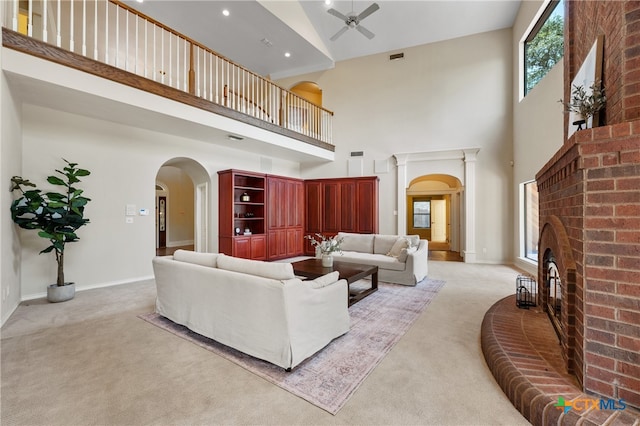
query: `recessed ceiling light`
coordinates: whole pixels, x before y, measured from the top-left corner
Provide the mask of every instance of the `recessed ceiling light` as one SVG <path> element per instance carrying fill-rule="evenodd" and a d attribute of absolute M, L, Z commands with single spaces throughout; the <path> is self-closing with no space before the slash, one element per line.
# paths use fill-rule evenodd
<path fill-rule="evenodd" d="M 143 3 L 144 0 L 135 0 L 139 3 Z"/>
<path fill-rule="evenodd" d="M 290 52 L 285 52 L 284 56 L 288 58 L 291 56 Z"/>
<path fill-rule="evenodd" d="M 236 141 L 240 141 L 244 139 L 245 138 L 235 135 L 229 134 L 228 137 L 229 140 Z"/>
<path fill-rule="evenodd" d="M 329 6 L 327 5 L 331 5 L 332 1 L 330 0 L 325 0 L 324 4 L 325 2 L 325 5 Z"/>
<path fill-rule="evenodd" d="M 223 15 L 225 16 L 229 16 L 230 14 L 229 10 L 228 9 L 224 9 L 222 12 Z"/>

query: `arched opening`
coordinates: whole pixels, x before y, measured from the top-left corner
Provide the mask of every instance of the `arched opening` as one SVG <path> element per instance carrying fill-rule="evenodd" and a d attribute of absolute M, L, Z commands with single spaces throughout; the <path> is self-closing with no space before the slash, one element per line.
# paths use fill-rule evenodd
<path fill-rule="evenodd" d="M 417 177 L 410 182 L 406 190 L 407 234 L 416 234 L 429 241 L 429 252 L 442 251 L 451 251 L 459 254 L 460 248 L 460 235 L 461 199 L 462 185 L 459 179 L 453 176 L 445 174 L 430 174 Z M 455 260 L 460 260 L 459 256 L 450 256 Z"/>
<path fill-rule="evenodd" d="M 174 158 L 164 163 L 159 169 L 156 176 L 156 252 L 159 256 L 173 253 L 176 249 L 181 248 L 204 252 L 209 250 L 209 198 L 210 176 L 204 167 L 194 160 L 186 158 Z"/>

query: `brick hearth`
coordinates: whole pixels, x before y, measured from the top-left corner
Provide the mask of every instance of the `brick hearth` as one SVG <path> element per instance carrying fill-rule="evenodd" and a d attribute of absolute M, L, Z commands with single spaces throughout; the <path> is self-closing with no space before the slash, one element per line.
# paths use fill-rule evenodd
<path fill-rule="evenodd" d="M 555 332 L 545 313 L 540 308 L 526 309 L 516 308 L 515 294 L 499 301 L 485 314 L 481 330 L 481 344 L 486 361 L 496 380 L 516 408 L 534 425 L 606 425 L 610 426 L 625 425 L 631 426 L 640 424 L 640 413 L 632 408 L 621 410 L 579 409 L 587 405 L 583 402 L 565 414 L 563 409 L 556 407 L 559 398 L 563 397 L 567 401 L 592 401 L 595 397 L 582 392 L 574 376 L 567 373 L 562 361 L 561 349 Z"/>

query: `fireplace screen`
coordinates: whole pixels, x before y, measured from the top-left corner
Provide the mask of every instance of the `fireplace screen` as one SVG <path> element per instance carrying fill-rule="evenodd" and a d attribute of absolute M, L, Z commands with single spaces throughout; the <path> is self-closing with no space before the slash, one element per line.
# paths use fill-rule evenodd
<path fill-rule="evenodd" d="M 523 308 L 527 309 L 532 306 L 536 306 L 537 291 L 537 287 L 535 279 L 533 277 L 524 275 L 519 275 L 516 280 L 516 304 L 519 308 Z"/>
<path fill-rule="evenodd" d="M 557 265 L 554 259 L 550 259 L 547 263 L 547 287 L 548 291 L 547 306 L 550 316 L 559 324 L 561 315 L 562 285 Z"/>

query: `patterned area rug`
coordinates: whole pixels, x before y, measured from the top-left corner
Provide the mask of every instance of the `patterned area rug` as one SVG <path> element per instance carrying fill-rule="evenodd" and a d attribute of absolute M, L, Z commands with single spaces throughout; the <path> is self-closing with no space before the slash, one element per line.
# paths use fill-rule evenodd
<path fill-rule="evenodd" d="M 267 362 L 249 356 L 196 333 L 155 313 L 143 314 L 140 318 L 196 344 L 237 364 L 272 383 L 335 415 L 365 379 L 406 332 L 424 309 L 434 298 L 446 282 L 427 278 L 413 287 L 380 282 L 378 291 L 368 296 L 350 307 L 351 327 L 349 332 L 333 341 L 323 349 L 297 366 L 290 372 Z M 363 280 L 362 285 L 370 286 L 369 282 Z M 359 282 L 351 285 L 358 286 Z"/>

